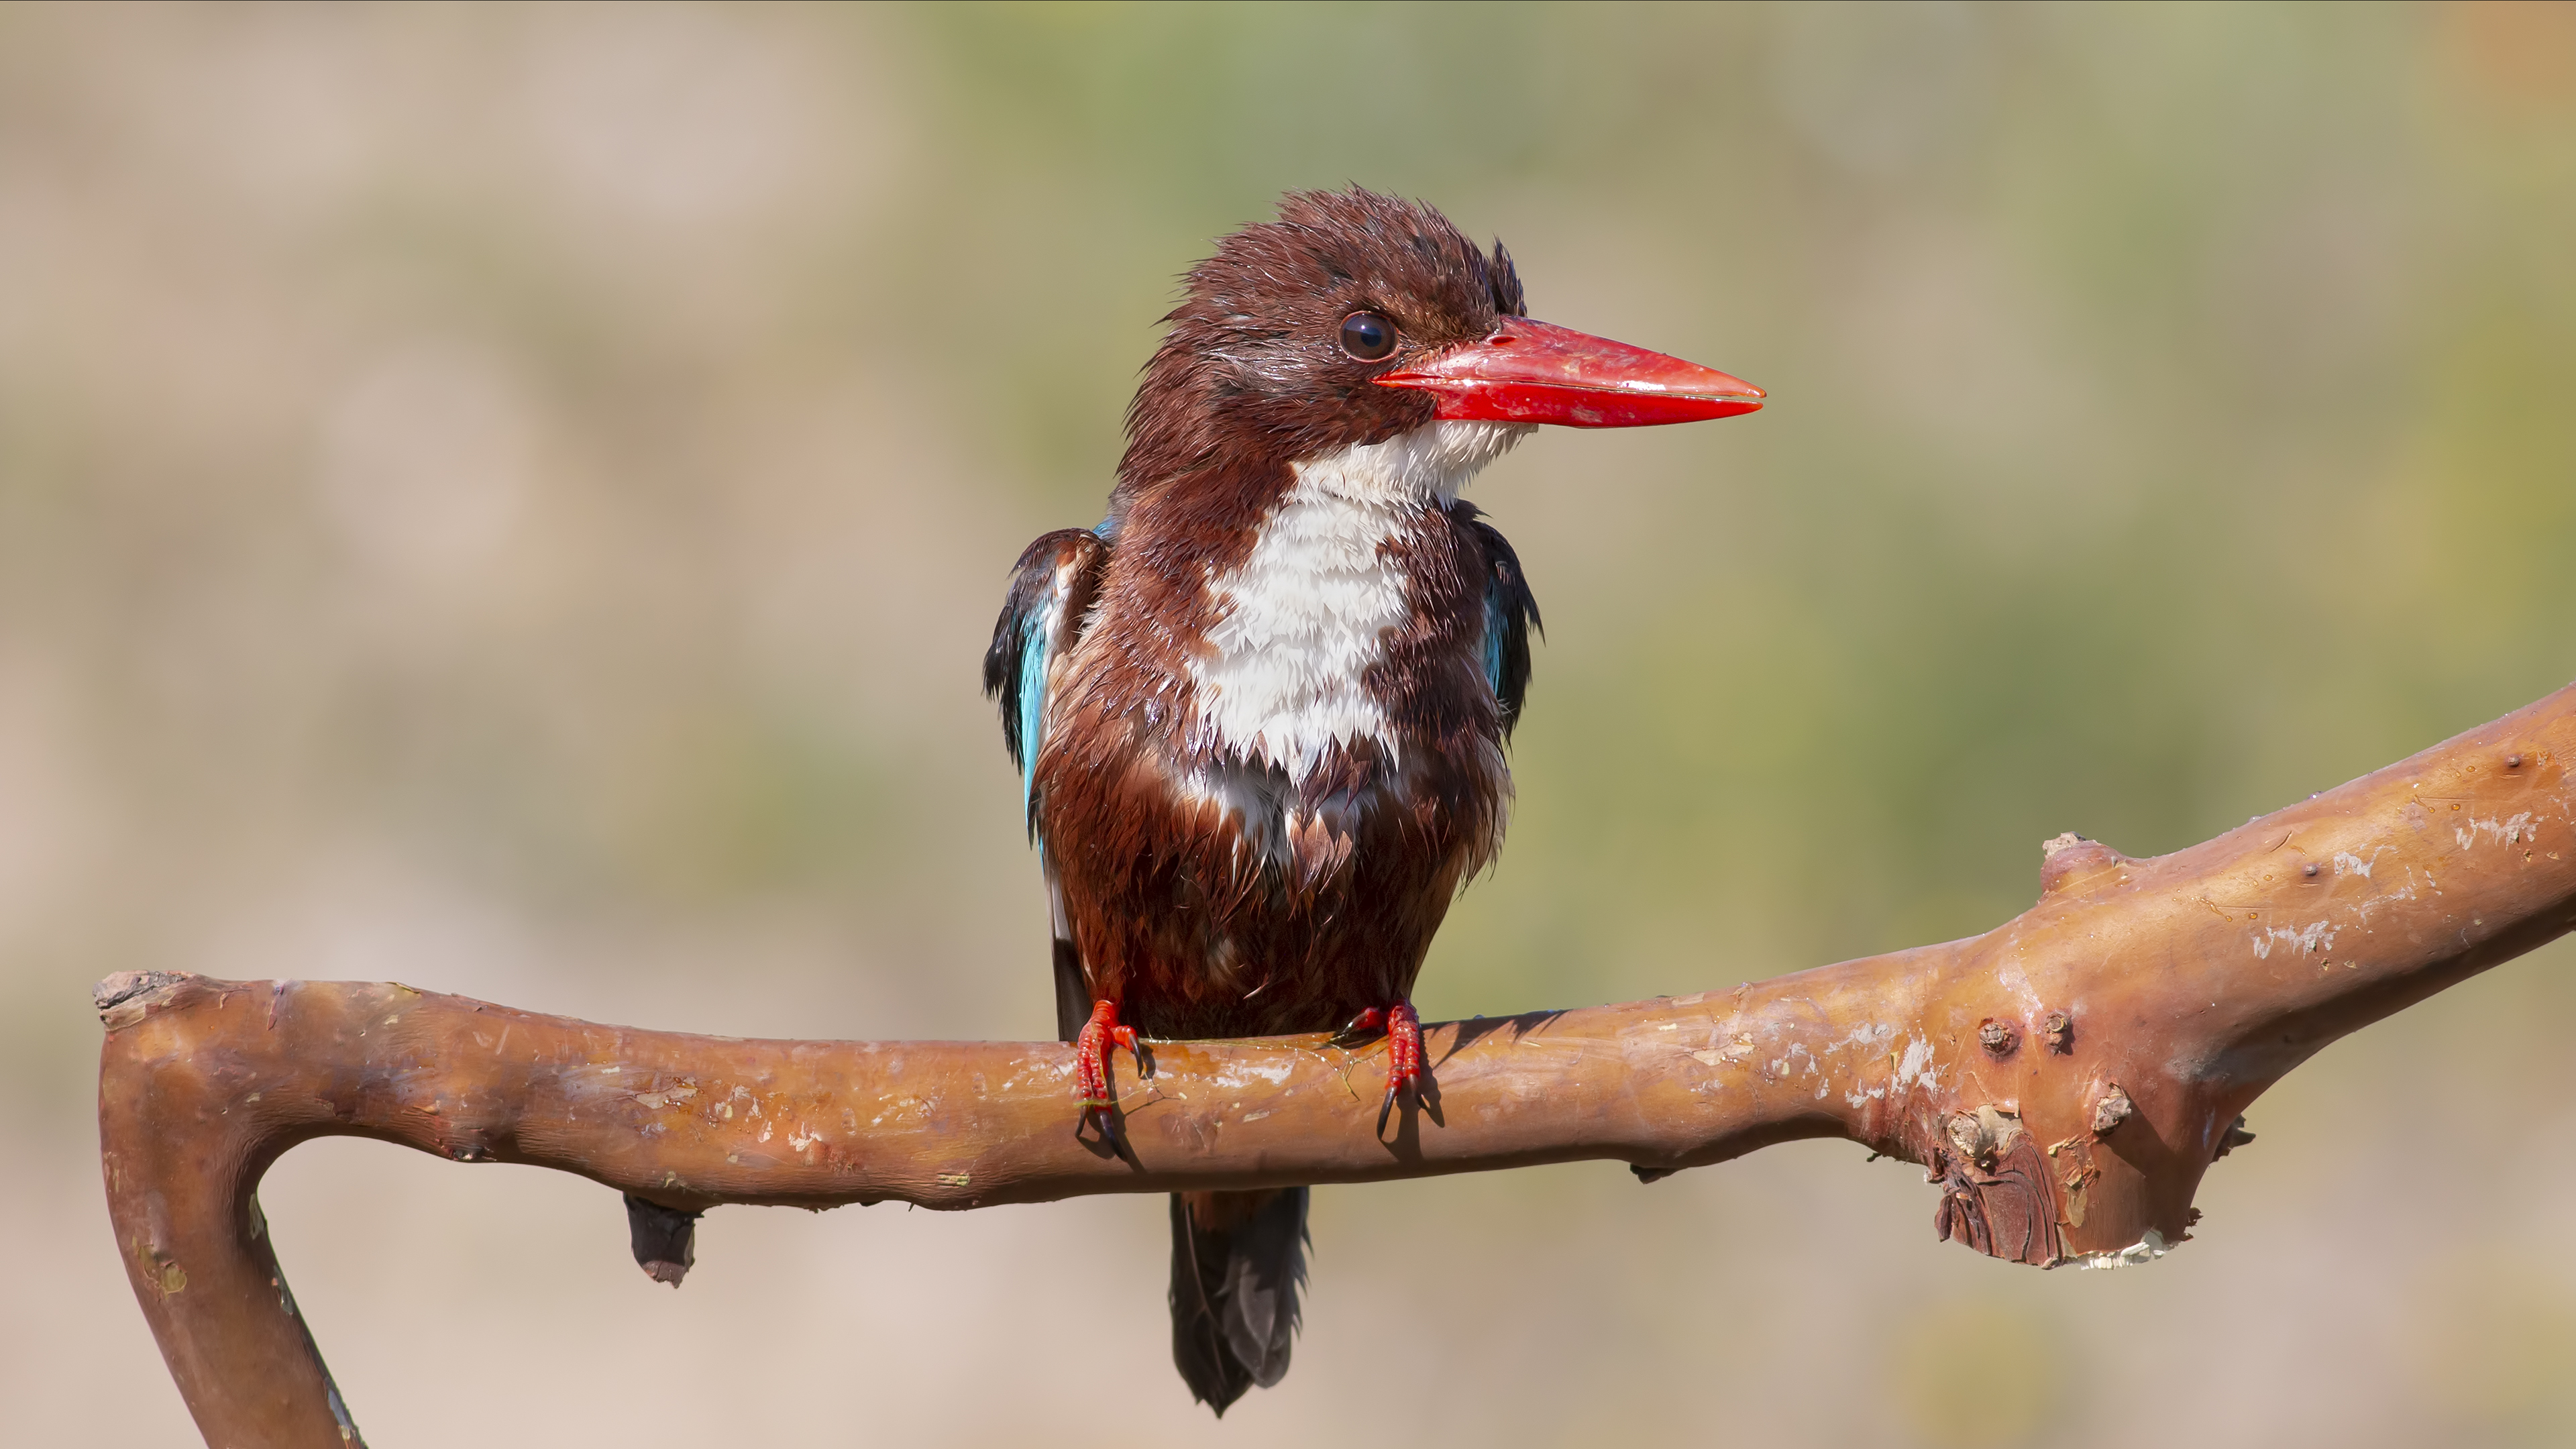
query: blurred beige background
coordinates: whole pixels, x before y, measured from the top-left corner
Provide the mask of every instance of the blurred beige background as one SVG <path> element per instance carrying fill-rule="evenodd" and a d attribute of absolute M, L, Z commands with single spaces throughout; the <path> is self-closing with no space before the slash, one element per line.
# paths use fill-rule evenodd
<path fill-rule="evenodd" d="M 1359 182 L 1427 197 L 1519 256 L 1537 315 L 1724 366 L 1773 390 L 1772 410 L 1722 427 L 1537 438 L 1476 486 L 1524 555 L 1548 615 L 1505 863 L 1464 897 L 1425 977 L 1426 1014 L 1495 1013 L 1698 989 L 1993 926 L 2034 898 L 2040 839 L 2071 827 L 2141 855 L 2176 848 L 2520 705 L 2576 674 L 2576 10 L 2548 7 L 1893 9 L 11 7 L 0 11 L 0 1078 L 2 1439 L 31 1446 L 193 1442 L 116 1262 L 94 1173 L 92 979 L 125 968 L 398 980 L 604 1020 L 749 1035 L 1038 1037 L 1050 1024 L 1041 899 L 976 665 L 1009 561 L 1037 531 L 1099 516 L 1125 399 L 1178 271 L 1285 188 Z M 377 1445 L 1426 1443 L 2041 1444 L 2081 1415 L 2096 1445 L 2565 1443 L 2576 1436 L 2575 987 L 2554 947 L 2337 1047 L 2255 1107 L 2261 1141 L 2212 1173 L 2198 1241 L 2143 1272 L 2041 1275 L 1934 1244 L 1919 1171 L 1810 1143 L 1642 1188 L 1611 1164 L 1318 1193 L 1309 1325 L 1290 1378 L 1214 1428 L 1167 1367 L 1161 1204 L 1124 1198 L 979 1213 L 716 1211 L 682 1293 L 633 1269 L 615 1196 L 574 1178 L 335 1141 L 292 1153 L 263 1190 L 289 1272 L 357 1417 Z"/>

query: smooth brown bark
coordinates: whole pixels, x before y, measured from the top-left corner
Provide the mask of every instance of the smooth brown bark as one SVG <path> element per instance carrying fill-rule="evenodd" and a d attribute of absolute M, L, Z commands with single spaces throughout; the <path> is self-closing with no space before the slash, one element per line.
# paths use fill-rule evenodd
<path fill-rule="evenodd" d="M 1075 1132 L 1070 1051 L 1055 1043 L 848 1043 L 727 1039 L 601 1026 L 381 983 L 230 982 L 150 973 L 103 982 L 102 1155 L 115 1232 L 143 1309 L 209 1445 L 343 1445 L 356 1435 L 285 1287 L 254 1194 L 263 1171 L 294 1143 L 333 1133 L 374 1137 L 463 1161 L 519 1161 L 579 1173 L 637 1198 L 636 1250 L 676 1276 L 688 1253 L 685 1213 L 717 1203 L 986 1205 L 1107 1192 L 1365 1181 L 1581 1159 L 1624 1160 L 1648 1178 L 1798 1137 L 1842 1136 L 1931 1169 L 1940 1232 L 1994 1255 L 2038 1264 L 2138 1262 L 2183 1239 L 2202 1172 L 2245 1137 L 2239 1116 L 2260 1092 L 2329 1041 L 2560 934 L 2576 921 L 2576 853 L 2566 761 L 2576 756 L 2576 685 L 2482 729 L 2183 852 L 2143 861 L 2070 836 L 2048 844 L 2038 905 L 1988 934 L 1695 995 L 1429 1027 L 1434 1095 L 1374 1135 L 1383 1048 L 1341 1049 L 1318 1037 L 1154 1044 L 1150 1080 L 1117 1059 L 1124 1148 Z"/>

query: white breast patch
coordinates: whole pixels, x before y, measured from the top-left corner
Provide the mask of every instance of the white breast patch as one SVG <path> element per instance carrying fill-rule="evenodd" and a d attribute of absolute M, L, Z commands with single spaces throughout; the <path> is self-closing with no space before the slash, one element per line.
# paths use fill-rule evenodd
<path fill-rule="evenodd" d="M 1426 509 L 1447 504 L 1473 475 L 1532 430 L 1526 425 L 1448 421 L 1294 466 L 1294 483 L 1260 525 L 1252 550 L 1239 566 L 1211 582 L 1221 610 L 1202 655 L 1189 664 L 1200 714 L 1227 753 L 1250 762 L 1273 764 L 1300 781 L 1315 768 L 1328 745 L 1373 738 L 1392 755 L 1395 745 L 1382 707 L 1365 688 L 1365 673 L 1382 658 L 1386 633 L 1409 619 L 1408 578 L 1386 545 L 1421 523 Z"/>

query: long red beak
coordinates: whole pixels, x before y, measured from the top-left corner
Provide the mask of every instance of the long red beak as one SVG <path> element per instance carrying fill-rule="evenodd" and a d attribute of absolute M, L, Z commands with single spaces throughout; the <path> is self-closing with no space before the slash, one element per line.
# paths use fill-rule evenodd
<path fill-rule="evenodd" d="M 1506 317 L 1490 336 L 1374 379 L 1379 385 L 1422 389 L 1436 395 L 1438 418 L 1548 424 L 1593 428 L 1653 425 L 1729 417 L 1758 410 L 1765 395 L 1760 389 L 1727 374 L 1676 358 L 1528 318 Z"/>

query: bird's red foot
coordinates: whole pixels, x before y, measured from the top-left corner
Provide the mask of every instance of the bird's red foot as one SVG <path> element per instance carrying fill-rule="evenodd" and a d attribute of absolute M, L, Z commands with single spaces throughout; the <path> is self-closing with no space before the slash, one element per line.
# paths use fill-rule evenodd
<path fill-rule="evenodd" d="M 1113 1111 L 1116 1101 L 1110 1086 L 1109 1060 L 1113 1045 L 1126 1048 L 1137 1061 L 1140 1077 L 1152 1074 L 1134 1028 L 1118 1024 L 1116 1004 L 1106 999 L 1097 1001 L 1093 1012 L 1074 1042 L 1077 1060 L 1076 1093 L 1082 1107 L 1081 1125 L 1097 1124 L 1105 1140 L 1115 1140 Z"/>
<path fill-rule="evenodd" d="M 1424 1046 L 1418 1015 L 1409 1002 L 1400 1001 L 1389 1007 L 1365 1009 L 1340 1031 L 1336 1039 L 1354 1039 L 1382 1031 L 1388 1040 L 1389 1066 L 1387 1087 L 1376 1124 L 1381 1136 L 1400 1089 L 1411 1088 L 1418 1102 L 1423 1074 Z"/>

